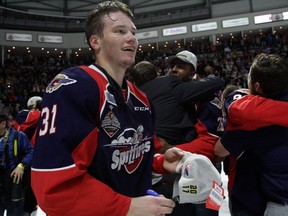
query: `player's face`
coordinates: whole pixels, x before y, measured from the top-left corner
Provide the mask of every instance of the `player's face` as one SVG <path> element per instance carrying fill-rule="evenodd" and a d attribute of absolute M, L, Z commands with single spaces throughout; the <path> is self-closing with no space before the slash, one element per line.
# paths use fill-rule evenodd
<path fill-rule="evenodd" d="M 250 89 L 251 81 L 251 76 L 250 72 L 251 74 L 250 70 L 247 77 L 247 84 L 249 89 Z"/>
<path fill-rule="evenodd" d="M 135 35 L 136 31 L 136 27 L 130 18 L 125 14 L 121 12 L 112 12 L 107 15 L 103 18 L 104 24 L 103 38 L 100 38 L 100 54 L 106 61 L 112 65 L 118 66 L 130 67 L 135 61 L 135 57 L 138 45 L 138 41 Z"/>
<path fill-rule="evenodd" d="M 251 81 L 251 68 L 250 70 L 247 77 L 247 82 L 249 90 L 250 93 L 256 95 L 258 95 L 258 93 L 255 88 L 255 86 Z"/>
<path fill-rule="evenodd" d="M 171 75 L 176 75 L 183 81 L 189 81 L 191 80 L 193 76 L 191 72 L 191 65 L 184 62 L 180 60 L 177 59 L 172 62 L 171 63 L 168 74 L 169 73 Z"/>
<path fill-rule="evenodd" d="M 0 121 L 0 136 L 4 136 L 4 135 L 6 131 L 6 121 L 2 121 L 1 123 Z"/>

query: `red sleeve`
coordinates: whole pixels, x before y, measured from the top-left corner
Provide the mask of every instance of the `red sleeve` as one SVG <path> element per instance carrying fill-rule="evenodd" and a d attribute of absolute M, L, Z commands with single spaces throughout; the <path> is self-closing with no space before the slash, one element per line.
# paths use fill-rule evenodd
<path fill-rule="evenodd" d="M 195 126 L 197 132 L 201 130 L 201 134 L 199 132 L 197 138 L 188 143 L 180 144 L 175 146 L 177 147 L 185 151 L 186 151 L 203 155 L 207 157 L 211 160 L 211 162 L 215 164 L 217 159 L 217 158 L 214 152 L 214 148 L 215 144 L 219 138 L 219 137 L 208 133 L 207 128 L 205 133 L 203 131 L 205 127 L 203 123 L 202 123 L 198 120 L 197 124 Z"/>
<path fill-rule="evenodd" d="M 36 137 L 36 133 L 37 131 L 36 129 L 30 141 L 33 147 L 35 146 Z"/>
<path fill-rule="evenodd" d="M 153 171 L 160 174 L 168 174 L 170 173 L 166 171 L 163 166 L 164 160 L 164 154 L 159 154 L 160 151 L 162 146 L 160 141 L 157 136 L 154 136 L 154 141 L 155 153 L 156 153 L 154 157 L 152 167 L 153 165 Z"/>
<path fill-rule="evenodd" d="M 132 199 L 115 192 L 109 187 L 88 174 L 84 170 L 80 170 L 79 167 L 72 167 L 65 170 L 42 172 L 41 173 L 32 171 L 32 182 L 33 190 L 37 197 L 37 201 L 42 210 L 49 215 L 77 215 L 81 212 L 87 215 L 100 215 L 123 216 L 127 214 Z"/>
<path fill-rule="evenodd" d="M 166 171 L 163 166 L 164 160 L 164 154 L 160 154 L 162 155 L 158 155 L 154 157 L 153 164 L 153 171 L 160 174 L 168 174 L 170 173 Z"/>
<path fill-rule="evenodd" d="M 153 135 L 155 136 L 153 137 L 154 143 L 155 153 L 159 153 L 161 149 L 162 145 L 161 145 L 160 141 L 157 136 Z"/>
<path fill-rule="evenodd" d="M 216 162 L 216 156 L 214 153 L 214 146 L 216 142 L 219 138 L 213 138 L 213 141 L 208 143 L 206 138 L 202 139 L 203 138 L 196 138 L 196 139 L 188 143 L 181 144 L 176 146 L 178 148 L 188 152 L 199 154 L 203 155 L 207 157 L 211 160 L 211 162 L 215 164 Z"/>
<path fill-rule="evenodd" d="M 88 174 L 87 169 L 89 163 L 91 162 L 93 154 L 88 153 L 95 150 L 96 146 L 91 140 L 96 140 L 98 135 L 97 128 L 91 132 L 91 134 L 73 151 L 73 157 L 75 161 L 73 165 L 59 169 L 53 169 L 45 170 L 32 168 L 32 188 L 37 198 L 37 202 L 43 211 L 49 215 L 78 215 L 82 212 L 86 215 L 100 215 L 125 216 L 130 208 L 131 198 L 115 192 L 110 187 Z"/>
<path fill-rule="evenodd" d="M 20 126 L 16 120 L 14 120 L 13 125 L 14 129 L 18 131 L 19 131 L 19 128 Z"/>
<path fill-rule="evenodd" d="M 31 182 L 33 190 L 37 199 L 38 204 L 47 215 L 78 215 L 82 212 L 86 215 L 100 215 L 123 216 L 127 215 L 131 202 L 131 198 L 115 192 L 108 186 L 87 173 L 87 167 L 86 163 L 91 160 L 89 158 L 76 156 L 84 150 L 80 148 L 76 150 L 75 163 L 77 165 L 73 165 L 59 169 L 40 170 L 32 168 L 31 175 L 32 173 L 32 180 Z M 82 145 L 90 149 L 91 146 Z"/>
<path fill-rule="evenodd" d="M 262 97 L 249 94 L 245 97 L 239 99 L 232 103 L 228 110 L 229 114 L 229 120 L 227 126 L 228 131 L 232 123 L 234 129 L 243 130 L 254 130 L 260 127 L 270 126 L 274 124 L 283 126 L 287 127 L 288 123 L 287 119 L 282 117 L 287 114 L 288 106 L 288 102 L 279 101 L 268 99 Z"/>
<path fill-rule="evenodd" d="M 34 112 L 29 112 L 28 116 L 27 117 L 26 121 L 25 121 L 20 125 L 20 129 L 19 130 L 24 132 L 25 134 L 27 130 L 27 129 L 33 127 L 35 129 L 37 125 L 40 115 L 40 111 L 39 110 Z"/>

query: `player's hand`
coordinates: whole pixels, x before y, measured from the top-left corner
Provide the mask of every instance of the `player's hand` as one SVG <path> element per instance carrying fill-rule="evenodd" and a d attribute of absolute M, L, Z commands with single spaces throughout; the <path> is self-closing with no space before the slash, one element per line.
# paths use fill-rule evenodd
<path fill-rule="evenodd" d="M 20 168 L 21 167 L 17 167 L 12 171 L 11 176 L 12 180 L 13 178 L 13 183 L 19 184 L 22 180 L 24 172 L 24 169 Z"/>
<path fill-rule="evenodd" d="M 166 140 L 162 138 L 157 138 L 160 140 L 161 146 L 160 153 L 163 154 L 169 149 L 173 147 L 173 146 L 169 144 Z"/>
<path fill-rule="evenodd" d="M 158 196 L 158 197 L 148 195 L 142 197 L 132 198 L 132 199 L 129 210 L 127 214 L 127 216 L 165 216 L 163 215 L 168 214 L 172 213 L 173 209 L 175 206 L 174 200 L 168 199 L 162 196 Z"/>
<path fill-rule="evenodd" d="M 184 155 L 185 155 L 183 150 L 182 150 L 178 148 L 175 147 L 168 149 L 165 153 L 164 161 L 163 165 L 164 169 L 170 173 L 176 173 L 176 168 L 178 164 Z"/>

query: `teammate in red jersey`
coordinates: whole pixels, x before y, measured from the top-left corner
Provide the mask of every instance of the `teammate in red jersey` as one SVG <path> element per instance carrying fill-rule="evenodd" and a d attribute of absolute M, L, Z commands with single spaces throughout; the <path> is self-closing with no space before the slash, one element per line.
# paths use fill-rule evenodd
<path fill-rule="evenodd" d="M 42 210 L 50 216 L 69 215 L 89 216 L 102 215 L 120 216 L 129 215 L 163 215 L 172 212 L 175 203 L 170 199 L 160 196 L 146 195 L 146 191 L 151 188 L 152 180 L 152 166 L 156 172 L 174 172 L 179 160 L 184 156 L 183 152 L 176 148 L 169 151 L 164 155 L 154 158 L 156 139 L 154 132 L 153 110 L 147 97 L 131 83 L 124 79 L 125 71 L 134 64 L 138 43 L 136 36 L 136 28 L 132 20 L 133 15 L 127 5 L 117 1 L 106 1 L 98 4 L 96 8 L 87 15 L 85 28 L 87 40 L 96 57 L 95 63 L 89 66 L 73 67 L 60 72 L 49 84 L 43 97 L 42 110 L 36 133 L 36 138 L 32 169 L 32 186 L 38 203 Z"/>
<path fill-rule="evenodd" d="M 237 199 L 236 206 L 242 205 L 250 209 L 250 215 L 285 215 L 288 210 L 287 206 L 288 200 L 288 180 L 287 157 L 286 153 L 288 149 L 287 145 L 288 123 L 287 119 L 288 93 L 288 64 L 286 59 L 274 54 L 260 54 L 254 60 L 249 73 L 248 80 L 248 84 L 251 95 L 244 95 L 240 92 L 235 92 L 226 99 L 228 114 L 227 131 L 223 137 L 215 144 L 215 153 L 222 157 L 230 154 L 237 158 L 237 165 L 239 160 L 246 166 L 237 166 L 235 180 L 237 184 L 232 186 L 232 195 Z M 232 210 L 239 214 L 239 208 L 233 208 L 233 199 L 232 201 Z M 238 173 L 240 173 L 242 179 L 239 179 Z M 260 207 L 258 201 L 262 202 Z M 237 110 L 242 112 L 234 112 Z M 270 111 L 273 107 L 273 112 Z M 242 186 L 239 183 L 241 180 Z M 267 206 L 265 211 L 266 201 Z M 264 98 L 271 98 L 269 100 Z M 263 201 L 265 202 L 263 208 Z M 250 174 L 246 171 L 249 170 Z"/>
<path fill-rule="evenodd" d="M 36 130 L 37 125 L 40 115 L 41 111 L 41 107 L 42 97 L 38 96 L 32 96 L 27 102 L 27 110 L 21 110 L 17 115 L 14 122 L 14 127 L 16 130 L 23 131 L 27 136 L 30 140 L 31 140 Z"/>

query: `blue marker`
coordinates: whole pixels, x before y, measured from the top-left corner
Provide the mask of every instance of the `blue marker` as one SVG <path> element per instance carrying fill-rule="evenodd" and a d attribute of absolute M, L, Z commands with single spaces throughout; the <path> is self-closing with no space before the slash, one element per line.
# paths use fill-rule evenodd
<path fill-rule="evenodd" d="M 151 189 L 148 189 L 146 193 L 148 194 L 146 195 L 157 196 L 157 197 L 160 196 L 158 193 Z"/>

